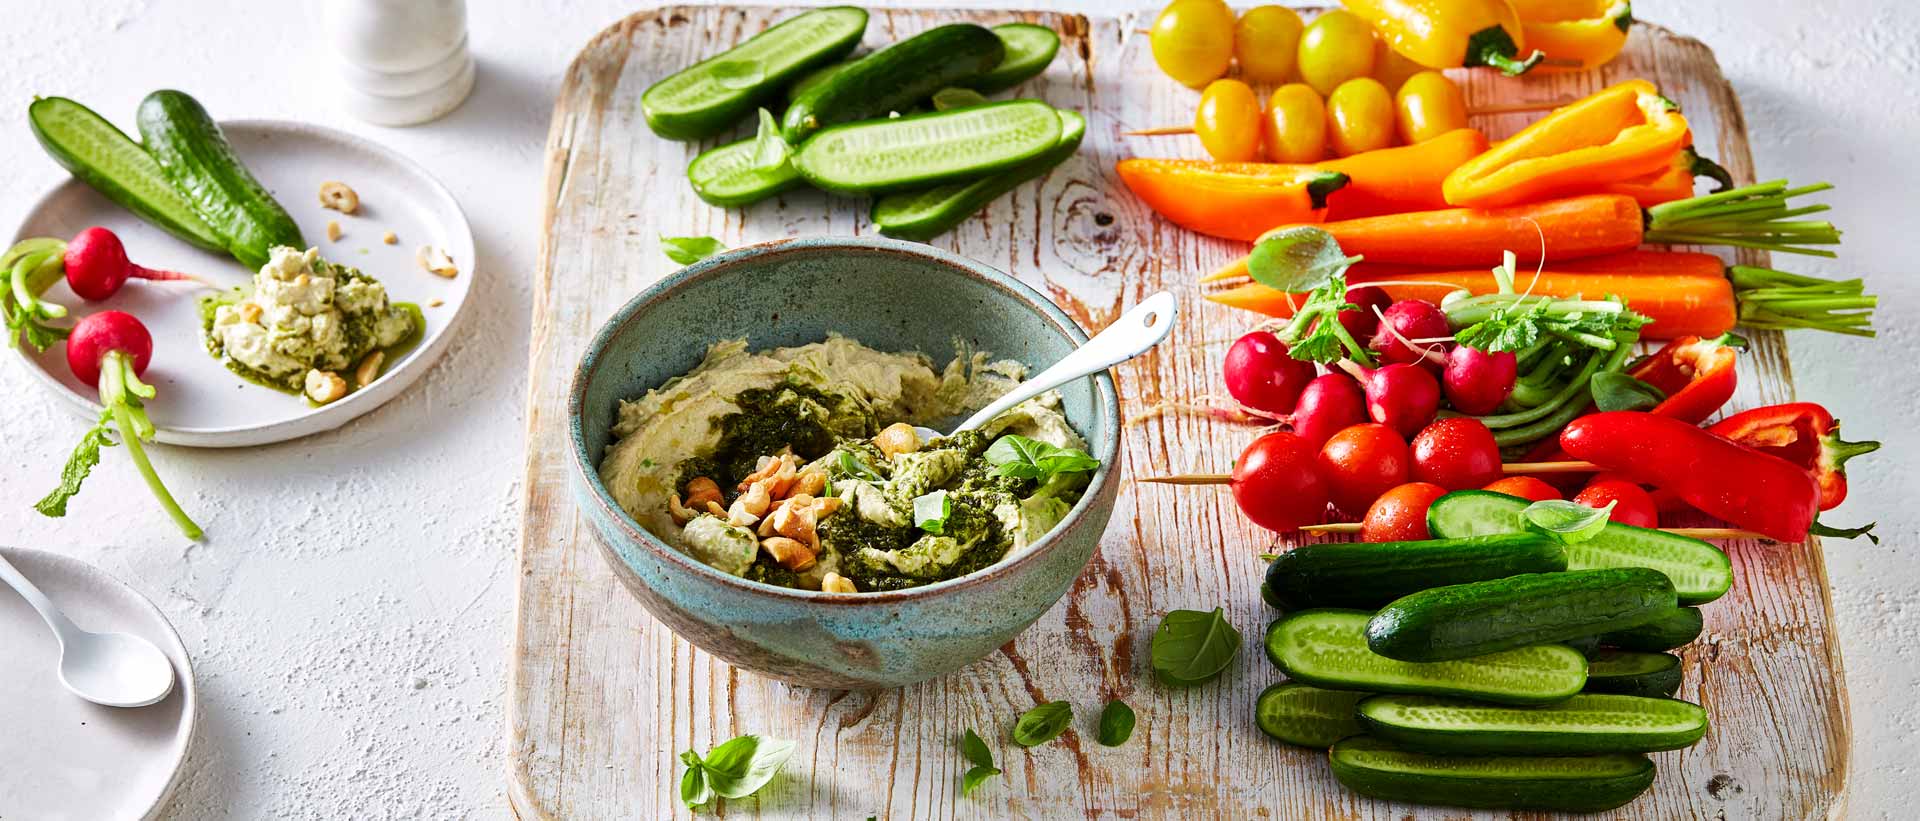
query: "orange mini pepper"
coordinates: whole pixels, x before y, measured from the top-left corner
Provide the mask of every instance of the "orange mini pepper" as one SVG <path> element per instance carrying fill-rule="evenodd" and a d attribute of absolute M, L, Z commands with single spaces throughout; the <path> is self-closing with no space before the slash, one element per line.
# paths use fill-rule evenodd
<path fill-rule="evenodd" d="M 1732 189 L 1732 174 L 1712 160 L 1698 154 L 1689 146 L 1678 152 L 1667 167 L 1658 172 L 1638 178 L 1610 183 L 1600 187 L 1599 192 L 1633 197 L 1643 209 L 1664 203 L 1694 197 L 1694 179 L 1699 176 L 1711 177 L 1717 183 L 1712 194 Z"/>
<path fill-rule="evenodd" d="M 1669 168 L 1677 152 L 1691 143 L 1688 124 L 1673 102 L 1661 96 L 1651 82 L 1631 79 L 1558 109 L 1478 157 L 1453 170 L 1442 187 L 1449 204 L 1466 207 L 1497 207 L 1592 191 L 1600 185 L 1647 176 Z"/>
<path fill-rule="evenodd" d="M 1545 53 L 1546 59 L 1540 68 L 1544 71 L 1574 71 L 1594 68 L 1613 60 L 1624 47 L 1633 21 L 1630 3 L 1625 0 L 1514 0 L 1514 7 L 1520 19 L 1526 44 Z"/>
<path fill-rule="evenodd" d="M 1511 76 L 1527 72 L 1543 58 L 1541 51 L 1527 51 L 1523 28 L 1511 0 L 1341 0 L 1346 9 L 1366 21 L 1389 47 L 1403 56 L 1426 67 L 1436 69 L 1482 66 L 1494 67 Z"/>
<path fill-rule="evenodd" d="M 1328 218 L 1334 220 L 1447 208 L 1442 186 L 1449 172 L 1487 151 L 1489 143 L 1481 131 L 1462 127 L 1414 144 L 1376 150 L 1314 164 L 1318 169 L 1346 174 L 1350 183 L 1330 199 Z"/>
<path fill-rule="evenodd" d="M 1347 175 L 1310 166 L 1255 163 L 1222 163 L 1192 160 L 1131 158 L 1120 161 L 1115 168 L 1126 185 L 1155 211 L 1184 228 L 1217 237 L 1251 241 L 1276 225 L 1321 222 L 1325 217 L 1328 195 L 1348 184 Z"/>

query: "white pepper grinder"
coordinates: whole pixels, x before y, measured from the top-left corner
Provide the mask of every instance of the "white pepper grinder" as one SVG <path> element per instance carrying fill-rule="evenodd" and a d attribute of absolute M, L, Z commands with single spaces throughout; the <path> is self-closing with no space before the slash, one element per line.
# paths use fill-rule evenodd
<path fill-rule="evenodd" d="M 476 68 L 468 48 L 465 0 L 322 0 L 323 28 L 331 47 L 333 68 L 341 77 L 341 102 L 352 115 L 376 125 L 407 126 L 435 120 L 458 107 L 472 91 Z"/>

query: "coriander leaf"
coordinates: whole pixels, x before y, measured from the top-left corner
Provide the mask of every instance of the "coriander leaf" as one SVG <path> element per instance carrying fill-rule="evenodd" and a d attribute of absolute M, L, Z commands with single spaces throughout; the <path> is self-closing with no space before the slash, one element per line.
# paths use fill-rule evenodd
<path fill-rule="evenodd" d="M 1233 660 L 1238 652 L 1241 638 L 1239 632 L 1226 620 L 1222 608 L 1217 608 L 1209 613 L 1189 610 L 1173 610 L 1164 617 L 1151 642 L 1151 662 L 1158 678 L 1167 685 L 1181 687 L 1204 683 L 1219 675 Z"/>
<path fill-rule="evenodd" d="M 680 757 L 687 767 L 680 783 L 680 799 L 690 810 L 714 799 L 714 792 L 708 781 L 700 759 L 694 751 L 689 750 L 682 753 Z"/>
<path fill-rule="evenodd" d="M 771 113 L 765 107 L 758 110 L 759 123 L 754 145 L 754 168 L 762 170 L 776 169 L 788 162 L 792 150 L 782 137 L 779 126 Z"/>
<path fill-rule="evenodd" d="M 1611 501 L 1603 508 L 1593 508 L 1570 501 L 1556 499 L 1534 502 L 1522 511 L 1522 517 L 1535 530 L 1562 544 L 1575 544 L 1586 541 L 1597 535 L 1604 528 L 1617 501 Z"/>
<path fill-rule="evenodd" d="M 1360 258 L 1347 256 L 1332 235 L 1322 229 L 1310 226 L 1300 226 L 1271 232 L 1259 240 L 1250 253 L 1247 262 L 1249 274 L 1256 282 L 1279 290 L 1294 293 L 1311 291 L 1324 287 L 1332 278 L 1340 275 Z"/>
<path fill-rule="evenodd" d="M 945 522 L 952 513 L 952 502 L 946 490 L 942 489 L 914 498 L 913 503 L 913 521 L 915 526 L 927 533 L 938 535 L 943 533 Z"/>
<path fill-rule="evenodd" d="M 1100 462 L 1081 450 L 1062 448 L 1044 442 L 1013 434 L 1007 434 L 994 441 L 982 455 L 1000 475 L 1045 482 L 1059 474 L 1092 471 L 1100 467 Z"/>
<path fill-rule="evenodd" d="M 1593 375 L 1590 381 L 1591 394 L 1595 404 L 1601 411 L 1642 410 L 1654 407 L 1665 399 L 1665 394 L 1657 388 L 1622 371 L 1603 371 Z"/>
<path fill-rule="evenodd" d="M 1031 709 L 1018 718 L 1012 732 L 1014 742 L 1025 747 L 1033 747 L 1051 740 L 1059 735 L 1072 723 L 1072 705 L 1065 701 L 1055 701 L 1042 704 Z"/>
<path fill-rule="evenodd" d="M 93 468 L 100 463 L 100 447 L 109 447 L 115 444 L 107 434 L 112 410 L 106 410 L 102 415 L 96 426 L 85 433 L 63 467 L 59 486 L 35 504 L 35 510 L 46 516 L 56 518 L 66 515 L 67 505 L 70 499 L 80 491 L 81 487 Z"/>
<path fill-rule="evenodd" d="M 1122 745 L 1130 738 L 1136 723 L 1136 717 L 1134 711 L 1122 701 L 1116 699 L 1108 702 L 1100 716 L 1097 739 L 1103 746 L 1114 747 Z"/>
<path fill-rule="evenodd" d="M 876 470 L 850 451 L 842 450 L 837 463 L 840 470 L 847 475 L 875 482 L 882 482 L 886 480 Z"/>
<path fill-rule="evenodd" d="M 973 89 L 956 87 L 942 88 L 932 95 L 931 101 L 936 111 L 947 111 L 985 104 L 989 101 L 985 96 Z"/>
<path fill-rule="evenodd" d="M 795 747 L 795 742 L 754 735 L 742 735 L 715 747 L 701 763 L 714 793 L 726 798 L 738 798 L 750 795 L 768 783 L 790 756 Z"/>
<path fill-rule="evenodd" d="M 963 777 L 962 790 L 963 796 L 969 795 L 989 778 L 1001 774 L 1001 770 L 990 766 L 975 766 L 966 771 Z"/>
<path fill-rule="evenodd" d="M 1539 302 L 1529 309 L 1516 312 L 1514 305 L 1494 309 L 1488 318 L 1456 332 L 1455 339 L 1457 343 L 1486 352 L 1519 352 L 1535 344 L 1541 333 L 1540 321 L 1545 316 L 1546 302 Z"/>
<path fill-rule="evenodd" d="M 686 266 L 698 262 L 724 250 L 725 246 L 718 240 L 710 236 L 692 237 L 661 237 L 664 253 L 673 261 Z"/>
<path fill-rule="evenodd" d="M 966 730 L 961 745 L 961 751 L 968 762 L 978 767 L 984 767 L 991 768 L 994 763 L 991 752 L 982 738 L 970 728 Z"/>

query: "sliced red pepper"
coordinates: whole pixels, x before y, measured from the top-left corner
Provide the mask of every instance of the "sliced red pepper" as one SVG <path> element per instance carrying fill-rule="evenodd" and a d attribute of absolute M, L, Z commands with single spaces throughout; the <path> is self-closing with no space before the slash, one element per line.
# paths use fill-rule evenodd
<path fill-rule="evenodd" d="M 1879 449 L 1882 445 L 1876 441 L 1848 442 L 1840 438 L 1839 422 L 1823 407 L 1814 403 L 1799 402 L 1756 408 L 1734 414 L 1711 426 L 1709 431 L 1750 448 L 1777 456 L 1811 471 L 1817 480 L 1820 491 L 1820 511 L 1830 510 L 1843 502 L 1847 495 L 1847 480 L 1843 464 L 1850 458 Z"/>
<path fill-rule="evenodd" d="M 1716 412 L 1730 400 L 1736 388 L 1736 363 L 1738 352 L 1747 345 L 1744 339 L 1730 333 L 1711 339 L 1689 336 L 1677 338 L 1629 369 L 1632 376 L 1662 391 L 1667 397 L 1648 412 L 1669 417 L 1698 425 Z"/>

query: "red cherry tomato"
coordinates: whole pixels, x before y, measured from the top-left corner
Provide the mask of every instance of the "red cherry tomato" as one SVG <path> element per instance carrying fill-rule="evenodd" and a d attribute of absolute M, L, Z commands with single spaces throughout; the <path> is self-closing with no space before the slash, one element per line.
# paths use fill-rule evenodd
<path fill-rule="evenodd" d="M 1610 515 L 1610 521 L 1646 528 L 1659 528 L 1657 506 L 1649 493 L 1638 485 L 1629 481 L 1601 476 L 1590 483 L 1572 500 L 1588 507 L 1602 508 L 1611 502 L 1616 503 Z"/>
<path fill-rule="evenodd" d="M 1347 427 L 1328 439 L 1318 454 L 1317 463 L 1322 478 L 1328 486 L 1331 499 L 1337 509 L 1350 516 L 1361 516 L 1381 494 L 1406 482 L 1409 474 L 1411 457 L 1408 447 L 1390 428 L 1375 422 Z"/>
<path fill-rule="evenodd" d="M 1533 502 L 1551 500 L 1558 500 L 1563 498 L 1559 490 L 1544 481 L 1532 476 L 1511 476 L 1487 485 L 1482 490 L 1523 498 Z"/>
<path fill-rule="evenodd" d="M 1398 486 L 1381 495 L 1368 510 L 1362 524 L 1361 539 L 1366 542 L 1382 542 L 1423 540 L 1431 538 L 1427 525 L 1427 512 L 1433 502 L 1448 492 L 1443 488 L 1426 482 L 1413 482 Z"/>
<path fill-rule="evenodd" d="M 1263 435 L 1248 446 L 1235 463 L 1231 491 L 1243 514 L 1260 526 L 1281 533 L 1295 532 L 1304 526 L 1322 522 L 1329 499 L 1327 487 L 1315 468 L 1316 449 L 1292 432 L 1279 431 Z"/>
<path fill-rule="evenodd" d="M 1430 482 L 1451 490 L 1480 488 L 1500 479 L 1502 470 L 1499 448 L 1490 430 L 1478 420 L 1465 417 L 1455 417 L 1434 421 L 1416 436 L 1412 444 L 1413 465 L 1412 476 L 1416 481 Z"/>

